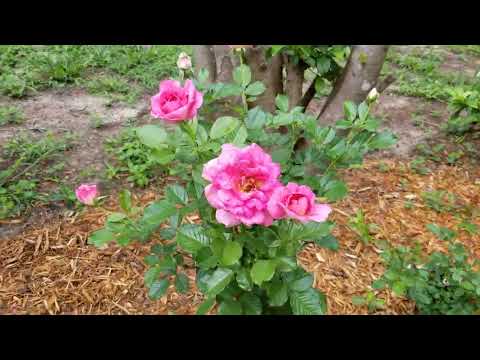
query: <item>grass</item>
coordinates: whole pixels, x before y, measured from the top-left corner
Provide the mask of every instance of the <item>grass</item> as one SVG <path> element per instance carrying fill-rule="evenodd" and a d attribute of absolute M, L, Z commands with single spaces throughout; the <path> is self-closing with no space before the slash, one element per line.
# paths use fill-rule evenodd
<path fill-rule="evenodd" d="M 23 123 L 24 119 L 24 115 L 22 110 L 20 108 L 13 106 L 0 106 L 0 126 L 7 125 L 12 125 L 10 124 L 17 125 Z"/>
<path fill-rule="evenodd" d="M 43 201 L 47 198 L 38 192 L 38 185 L 47 180 L 59 180 L 53 176 L 51 169 L 59 170 L 63 168 L 62 158 L 61 154 L 66 150 L 70 148 L 71 142 L 71 137 L 60 138 L 55 137 L 51 134 L 48 134 L 42 138 L 34 140 L 25 135 L 14 138 L 5 144 L 1 152 L 2 160 L 0 163 L 0 219 L 3 219 L 19 215 L 30 207 L 34 201 Z"/>
<path fill-rule="evenodd" d="M 430 49 L 421 53 L 415 49 L 411 52 L 407 53 L 402 53 L 392 47 L 387 56 L 386 65 L 382 71 L 382 75 L 393 74 L 397 79 L 395 92 L 402 95 L 417 97 L 422 97 L 431 100 L 446 101 L 450 98 L 449 89 L 460 86 L 466 89 L 470 89 L 473 83 L 473 79 L 467 78 L 461 73 L 456 74 L 443 72 L 439 69 L 444 60 L 442 53 Z"/>
<path fill-rule="evenodd" d="M 92 45 L 30 46 L 12 46 L 2 45 L 0 49 L 0 94 L 12 97 L 23 97 L 31 91 L 35 91 L 53 87 L 60 87 L 68 85 L 83 85 L 94 93 L 99 93 L 113 91 L 124 95 L 132 90 L 130 82 L 135 83 L 141 90 L 152 90 L 156 88 L 160 80 L 173 74 L 176 70 L 175 64 L 179 53 L 183 51 L 191 54 L 191 46 L 162 45 L 152 46 L 149 50 L 137 45 L 125 46 L 121 45 L 107 46 Z M 89 81 L 83 80 L 89 76 L 101 70 L 107 71 L 111 74 L 102 79 L 96 79 Z"/>

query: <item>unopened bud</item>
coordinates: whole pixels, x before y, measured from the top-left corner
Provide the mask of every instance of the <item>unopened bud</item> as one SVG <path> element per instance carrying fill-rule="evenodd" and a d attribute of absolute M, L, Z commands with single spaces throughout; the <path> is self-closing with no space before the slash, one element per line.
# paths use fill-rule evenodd
<path fill-rule="evenodd" d="M 372 103 L 376 101 L 378 99 L 379 95 L 379 94 L 376 88 L 373 88 L 369 93 L 367 97 L 368 102 Z"/>
<path fill-rule="evenodd" d="M 177 63 L 177 67 L 181 70 L 189 70 L 192 68 L 192 64 L 190 56 L 184 52 L 180 53 Z"/>

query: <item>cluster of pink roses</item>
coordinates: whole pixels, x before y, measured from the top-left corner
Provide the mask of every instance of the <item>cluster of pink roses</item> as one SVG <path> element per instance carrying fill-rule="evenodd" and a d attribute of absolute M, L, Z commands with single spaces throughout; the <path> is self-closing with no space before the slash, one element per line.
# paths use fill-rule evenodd
<path fill-rule="evenodd" d="M 210 161 L 204 166 L 203 177 L 211 183 L 205 188 L 205 194 L 208 201 L 216 210 L 216 220 L 228 227 L 234 226 L 242 223 L 248 226 L 256 224 L 270 226 L 275 219 L 291 218 L 306 223 L 311 221 L 322 222 L 328 218 L 331 208 L 325 204 L 317 204 L 315 195 L 309 187 L 293 183 L 283 186 L 278 179 L 281 173 L 280 166 L 272 161 L 271 156 L 255 143 L 243 148 L 238 148 L 230 144 L 225 144 L 219 157 Z"/>

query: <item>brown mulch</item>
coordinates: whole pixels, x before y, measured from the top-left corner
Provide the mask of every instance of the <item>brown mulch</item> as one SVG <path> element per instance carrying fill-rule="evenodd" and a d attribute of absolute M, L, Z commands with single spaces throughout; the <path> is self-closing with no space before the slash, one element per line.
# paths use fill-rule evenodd
<path fill-rule="evenodd" d="M 160 301 L 149 301 L 143 282 L 144 265 L 143 257 L 148 254 L 148 246 L 136 244 L 123 248 L 112 245 L 105 250 L 98 250 L 87 244 L 88 234 L 102 226 L 109 211 L 115 210 L 116 204 L 112 201 L 102 209 L 90 209 L 84 213 L 71 216 L 42 228 L 26 230 L 21 236 L 0 242 L 0 313 L 14 314 L 194 314 L 203 297 L 194 286 L 195 270 L 187 260 L 185 271 L 190 279 L 191 290 L 186 295 L 178 294 L 172 286 Z M 395 160 L 368 160 L 361 169 L 348 170 L 344 173 L 351 192 L 348 198 L 336 205 L 332 217 L 338 225 L 334 232 L 340 243 L 340 250 L 335 252 L 309 245 L 298 256 L 300 263 L 315 276 L 314 285 L 327 294 L 328 314 L 367 314 L 367 308 L 352 305 L 352 296 L 367 294 L 372 282 L 382 274 L 383 268 L 378 249 L 373 245 L 364 245 L 347 226 L 349 217 L 362 208 L 368 222 L 378 224 L 375 239 L 386 240 L 395 245 L 411 245 L 418 241 L 427 252 L 445 250 L 446 244 L 435 238 L 425 227 L 430 222 L 457 230 L 460 220 L 451 213 L 438 213 L 427 207 L 421 197 L 422 191 L 445 190 L 454 193 L 462 206 L 478 207 L 480 203 L 480 168 L 441 166 L 431 175 L 424 176 L 416 174 L 409 169 L 407 163 Z M 406 299 L 397 297 L 388 291 L 380 291 L 377 296 L 385 300 L 386 308 L 376 314 L 414 314 L 414 304 Z M 472 236 L 459 229 L 459 240 L 466 244 L 475 256 L 480 258 L 480 235 Z M 155 193 L 144 193 L 138 202 L 145 205 L 155 199 Z M 378 166 L 381 161 L 390 169 L 381 173 Z M 404 206 L 407 199 L 413 206 L 408 209 Z M 480 225 L 478 216 L 473 222 Z"/>

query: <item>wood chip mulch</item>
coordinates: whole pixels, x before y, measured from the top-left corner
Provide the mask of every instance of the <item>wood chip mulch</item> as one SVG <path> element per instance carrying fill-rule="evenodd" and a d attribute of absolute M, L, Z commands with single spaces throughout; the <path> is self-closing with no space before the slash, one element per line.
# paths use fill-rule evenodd
<path fill-rule="evenodd" d="M 117 204 L 113 200 L 100 209 L 90 209 L 83 213 L 65 217 L 60 221 L 41 228 L 30 229 L 12 239 L 0 241 L 0 314 L 194 314 L 203 297 L 194 286 L 195 271 L 188 259 L 184 269 L 190 280 L 190 291 L 186 294 L 177 294 L 172 286 L 160 301 L 149 301 L 143 282 L 145 267 L 143 260 L 150 246 L 135 244 L 123 249 L 111 244 L 106 250 L 98 250 L 87 244 L 88 234 L 102 227 L 108 212 L 116 210 Z M 338 224 L 334 232 L 340 243 L 340 250 L 335 252 L 309 245 L 298 255 L 299 263 L 314 275 L 314 285 L 326 294 L 329 314 L 368 314 L 366 306 L 352 306 L 352 296 L 366 294 L 371 288 L 371 283 L 381 275 L 384 268 L 379 255 L 381 251 L 373 245 L 364 245 L 347 226 L 349 218 L 360 208 L 364 211 L 367 222 L 379 225 L 374 238 L 388 241 L 394 245 L 413 245 L 418 240 L 426 252 L 445 250 L 446 244 L 439 240 L 424 227 L 431 222 L 459 231 L 458 239 L 468 246 L 474 256 L 480 258 L 480 236 L 456 229 L 461 220 L 452 213 L 446 212 L 438 213 L 426 206 L 421 196 L 424 191 L 445 190 L 455 194 L 462 207 L 478 208 L 480 204 L 480 167 L 441 166 L 431 175 L 419 175 L 410 170 L 407 163 L 397 160 L 368 160 L 361 169 L 348 170 L 344 174 L 351 192 L 347 198 L 336 205 L 332 218 Z M 376 292 L 378 298 L 384 299 L 386 306 L 374 314 L 414 314 L 414 304 L 406 299 L 396 297 L 389 291 Z M 156 194 L 147 192 L 138 200 L 143 206 L 154 200 Z M 389 167 L 387 171 L 379 171 L 379 162 Z M 479 216 L 472 221 L 480 226 Z M 409 209 L 404 206 L 407 200 L 411 205 Z M 154 242 L 162 241 L 157 237 Z"/>

